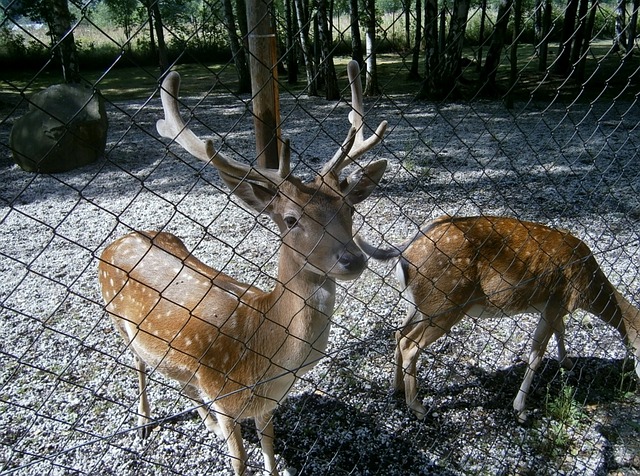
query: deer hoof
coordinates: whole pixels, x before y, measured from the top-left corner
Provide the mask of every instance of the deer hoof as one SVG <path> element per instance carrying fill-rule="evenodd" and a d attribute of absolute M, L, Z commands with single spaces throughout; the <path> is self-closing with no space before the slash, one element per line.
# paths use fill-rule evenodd
<path fill-rule="evenodd" d="M 530 422 L 528 413 L 526 409 L 522 409 L 524 410 L 516 410 L 516 419 L 518 424 L 520 425 L 527 426 L 529 422 Z"/>
<path fill-rule="evenodd" d="M 416 402 L 415 402 L 409 406 L 411 410 L 417 418 L 419 420 L 423 420 L 425 417 L 427 413 L 426 409 L 423 405 Z"/>
<path fill-rule="evenodd" d="M 575 365 L 574 361 L 570 358 L 569 357 L 565 357 L 560 363 L 561 367 L 567 371 L 571 371 L 574 367 Z"/>
<path fill-rule="evenodd" d="M 138 436 L 142 439 L 147 439 L 150 435 L 152 430 L 152 426 L 148 424 L 138 428 L 137 432 Z"/>

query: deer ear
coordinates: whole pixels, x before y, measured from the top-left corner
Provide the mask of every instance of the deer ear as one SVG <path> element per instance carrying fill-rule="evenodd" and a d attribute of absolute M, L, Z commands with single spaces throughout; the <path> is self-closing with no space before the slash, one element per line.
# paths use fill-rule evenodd
<path fill-rule="evenodd" d="M 277 193 L 277 189 L 271 189 L 261 184 L 247 180 L 237 178 L 220 171 L 218 172 L 221 178 L 235 196 L 239 198 L 247 205 L 258 213 L 265 213 L 271 204 Z"/>
<path fill-rule="evenodd" d="M 371 163 L 364 167 L 360 168 L 349 175 L 342 183 L 342 191 L 347 202 L 351 205 L 359 203 L 366 199 L 373 191 L 380 181 L 387 167 L 387 160 L 380 160 Z"/>

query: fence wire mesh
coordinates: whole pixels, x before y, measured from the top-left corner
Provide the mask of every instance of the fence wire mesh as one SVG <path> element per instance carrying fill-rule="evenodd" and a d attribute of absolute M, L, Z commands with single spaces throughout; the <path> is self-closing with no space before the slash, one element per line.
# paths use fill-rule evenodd
<path fill-rule="evenodd" d="M 148 369 L 147 390 L 152 410 L 152 430 L 146 438 L 139 437 L 138 383 L 132 352 L 108 318 L 98 282 L 98 261 L 105 247 L 134 229 L 173 232 L 202 262 L 242 282 L 268 291 L 278 283 L 280 232 L 272 220 L 251 210 L 232 194 L 213 166 L 204 164 L 156 132 L 156 121 L 162 117 L 158 68 L 135 55 L 135 46 L 148 41 L 149 19 L 136 20 L 125 34 L 96 20 L 98 3 L 72 4 L 71 30 L 80 46 L 80 81 L 103 96 L 109 122 L 105 155 L 91 164 L 61 173 L 29 173 L 14 163 L 10 134 L 19 118 L 35 107 L 31 97 L 41 89 L 61 81 L 58 56 L 63 40 L 49 40 L 47 29 L 11 13 L 16 4 L 3 2 L 2 33 L 6 47 L 19 48 L 31 68 L 3 71 L 0 92 L 0 241 L 0 314 L 2 320 L 0 358 L 0 467 L 3 474 L 233 474 L 227 442 L 209 432 L 196 412 L 198 405 L 184 395 L 184 383 L 166 377 L 162 362 Z M 616 15 L 612 5 L 583 2 L 573 33 L 583 32 L 565 75 L 555 69 L 563 57 L 562 18 L 575 2 L 554 6 L 546 64 L 538 69 L 543 44 L 527 36 L 546 4 L 505 3 L 489 7 L 486 19 L 481 5 L 469 9 L 465 44 L 451 81 L 430 85 L 434 98 L 418 98 L 435 73 L 424 81 L 425 48 L 419 48 L 419 80 L 409 80 L 413 52 L 403 39 L 415 40 L 416 7 L 406 12 L 379 2 L 375 25 L 378 90 L 364 98 L 367 137 L 383 119 L 389 122 L 384 140 L 348 170 L 386 159 L 387 172 L 370 197 L 355 206 L 353 230 L 376 246 L 399 245 L 439 216 L 509 216 L 569 231 L 588 245 L 602 270 L 623 296 L 636 303 L 640 281 L 640 178 L 635 27 L 615 32 Z M 566 346 L 574 368 L 562 369 L 552 340 L 528 394 L 529 423 L 518 424 L 511 406 L 524 376 L 539 313 L 464 318 L 422 352 L 416 373 L 425 416 L 418 420 L 403 400 L 390 392 L 395 366 L 395 344 L 409 305 L 392 263 L 373 260 L 356 280 L 338 281 L 328 342 L 314 368 L 300 377 L 274 411 L 277 468 L 303 475 L 546 474 L 637 474 L 640 470 L 640 408 L 633 359 L 616 329 L 591 314 L 576 310 L 567 317 Z M 208 63 L 198 51 L 227 40 L 223 4 L 204 2 L 187 21 L 164 22 L 165 40 L 171 47 L 168 63 L 183 76 L 179 101 L 190 128 L 240 163 L 256 164 L 252 94 L 242 92 L 233 56 Z M 327 82 L 307 83 L 301 42 L 279 41 L 279 92 L 282 135 L 291 139 L 293 174 L 310 181 L 338 149 L 349 128 L 350 96 L 345 67 L 350 55 L 351 19 L 336 6 L 330 23 L 333 40 L 330 49 L 337 73 L 339 98 L 327 99 L 309 93 L 328 90 Z M 505 47 L 499 53 L 491 87 L 477 88 L 489 56 L 505 4 L 512 16 Z M 249 467 L 259 472 L 264 465 L 253 422 L 241 421 Z M 106 42 L 118 51 L 106 64 L 84 66 L 90 52 Z M 301 21 L 311 32 L 324 2 L 317 3 Z M 297 83 L 290 82 L 291 64 L 284 60 L 291 52 L 299 68 Z M 277 30 L 285 37 L 286 13 L 276 11 Z M 318 41 L 314 42 L 317 65 L 328 64 Z M 456 2 L 442 6 L 442 19 L 462 7 Z M 554 250 L 545 248 L 538 258 L 552 261 Z M 581 29 L 594 12 L 592 30 Z"/>

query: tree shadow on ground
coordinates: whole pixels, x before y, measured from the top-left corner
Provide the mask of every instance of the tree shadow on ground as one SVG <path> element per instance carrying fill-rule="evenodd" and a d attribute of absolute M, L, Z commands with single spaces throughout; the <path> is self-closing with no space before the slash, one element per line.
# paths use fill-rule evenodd
<path fill-rule="evenodd" d="M 299 475 L 363 475 L 367 474 L 394 475 L 451 475 L 455 473 L 437 463 L 427 447 L 422 447 L 422 437 L 408 438 L 399 427 L 396 432 L 382 419 L 385 415 L 374 415 L 334 398 L 316 393 L 309 393 L 289 398 L 279 413 L 276 425 L 276 450 L 286 461 L 289 466 L 297 469 Z"/>

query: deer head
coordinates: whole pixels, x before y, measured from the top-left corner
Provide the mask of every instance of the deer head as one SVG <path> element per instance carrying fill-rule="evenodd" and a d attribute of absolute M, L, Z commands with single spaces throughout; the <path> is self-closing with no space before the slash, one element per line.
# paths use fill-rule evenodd
<path fill-rule="evenodd" d="M 157 129 L 161 135 L 175 141 L 193 156 L 216 167 L 221 178 L 232 192 L 256 212 L 267 214 L 278 225 L 283 243 L 293 253 L 287 253 L 288 262 L 296 264 L 294 272 L 302 269 L 318 274 L 340 279 L 355 279 L 366 266 L 366 257 L 354 242 L 352 234 L 352 207 L 369 196 L 383 175 L 387 164 L 385 160 L 376 161 L 357 169 L 346 177 L 340 178 L 342 170 L 381 141 L 388 123 L 384 120 L 369 138 L 364 138 L 362 89 L 357 62 L 351 61 L 347 67 L 352 95 L 352 110 L 349 116 L 351 127 L 344 142 L 311 183 L 305 183 L 291 173 L 289 140 L 285 141 L 278 159 L 278 170 L 251 166 L 226 157 L 215 148 L 211 140 L 201 140 L 186 125 L 180 114 L 177 101 L 180 79 L 178 73 L 170 72 L 165 79 L 161 93 L 165 117 L 157 122 Z"/>

